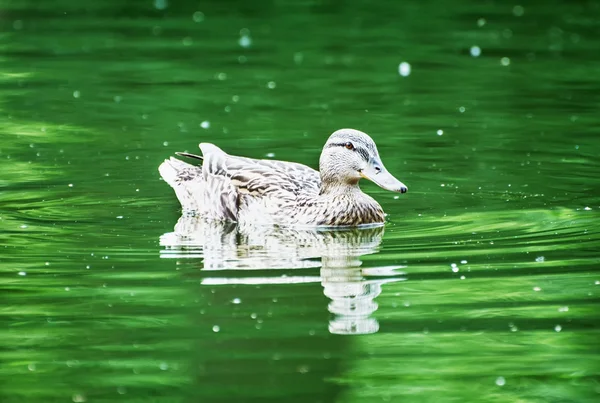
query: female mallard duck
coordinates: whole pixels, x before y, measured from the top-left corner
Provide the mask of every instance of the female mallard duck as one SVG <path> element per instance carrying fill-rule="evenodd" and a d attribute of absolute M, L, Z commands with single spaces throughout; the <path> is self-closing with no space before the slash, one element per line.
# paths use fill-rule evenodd
<path fill-rule="evenodd" d="M 208 143 L 199 144 L 203 157 L 185 153 L 177 153 L 180 155 L 204 160 L 201 168 L 171 157 L 160 164 L 159 171 L 162 177 L 174 190 L 185 212 L 198 214 L 208 219 L 237 221 L 241 224 L 348 226 L 383 223 L 385 218 L 382 208 L 374 199 L 361 191 L 358 185 L 360 178 L 369 179 L 382 188 L 391 191 L 406 193 L 407 187 L 388 172 L 381 161 L 374 141 L 365 133 L 351 129 L 341 129 L 333 133 L 327 141 L 321 153 L 319 165 L 320 172 L 302 164 L 272 160 L 260 160 L 228 155 L 215 145 Z"/>

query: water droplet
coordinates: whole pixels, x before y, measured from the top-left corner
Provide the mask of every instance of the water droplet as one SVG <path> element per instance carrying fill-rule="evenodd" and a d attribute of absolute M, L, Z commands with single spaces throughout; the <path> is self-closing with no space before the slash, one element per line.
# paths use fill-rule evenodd
<path fill-rule="evenodd" d="M 193 43 L 193 39 L 190 37 L 184 37 L 182 40 L 182 44 L 185 46 L 191 46 Z"/>
<path fill-rule="evenodd" d="M 201 121 L 200 127 L 204 129 L 206 129 L 210 128 L 210 122 L 208 121 L 203 121 L 202 123 Z"/>
<path fill-rule="evenodd" d="M 192 17 L 194 22 L 198 22 L 197 23 L 204 21 L 204 17 L 205 17 L 203 13 L 199 11 L 196 11 L 193 15 Z"/>
<path fill-rule="evenodd" d="M 238 95 L 234 95 L 232 98 L 232 101 L 235 103 L 239 102 L 240 97 Z"/>
<path fill-rule="evenodd" d="M 64 287 L 65 291 L 70 291 L 70 287 L 65 287 L 65 289 Z"/>
<path fill-rule="evenodd" d="M 244 48 L 247 48 L 251 46 L 252 42 L 251 38 L 248 35 L 244 35 L 240 37 L 239 41 L 239 45 Z"/>
<path fill-rule="evenodd" d="M 535 261 L 539 263 L 540 263 L 545 261 L 545 257 L 543 256 L 540 256 L 536 257 Z"/>
<path fill-rule="evenodd" d="M 463 275 L 459 278 L 462 280 L 466 279 L 467 278 Z"/>
<path fill-rule="evenodd" d="M 587 211 L 591 211 L 593 209 L 587 206 L 583 208 L 585 209 L 583 210 Z"/>
<path fill-rule="evenodd" d="M 275 89 L 276 87 L 276 83 L 273 81 L 271 81 L 267 83 L 267 87 L 270 89 Z"/>
<path fill-rule="evenodd" d="M 241 303 L 241 299 L 239 298 L 234 298 L 232 301 L 233 304 L 239 304 Z"/>
<path fill-rule="evenodd" d="M 469 262 L 466 260 L 461 260 L 460 263 L 462 264 L 466 264 Z"/>
<path fill-rule="evenodd" d="M 271 158 L 275 157 L 275 153 L 271 152 L 270 152 L 266 154 L 266 157 Z"/>
<path fill-rule="evenodd" d="M 506 66 L 510 65 L 510 59 L 507 57 L 503 57 L 501 60 L 501 64 L 504 66 Z"/>
<path fill-rule="evenodd" d="M 299 52 L 295 52 L 293 58 L 294 62 L 296 65 L 300 65 L 303 61 L 303 53 Z"/>
<path fill-rule="evenodd" d="M 438 131 L 437 129 L 437 135 L 439 136 L 443 135 L 444 131 L 443 133 L 443 130 L 439 129 Z"/>
<path fill-rule="evenodd" d="M 124 386 L 121 386 L 117 387 L 117 393 L 121 395 L 126 394 L 127 391 L 125 387 Z"/>
<path fill-rule="evenodd" d="M 80 91 L 76 90 L 73 93 L 73 97 L 75 98 L 79 98 L 81 94 Z"/>
<path fill-rule="evenodd" d="M 120 216 L 116 216 L 117 219 L 123 219 L 123 217 L 121 214 Z"/>
<path fill-rule="evenodd" d="M 540 287 L 536 286 L 534 288 L 533 286 L 533 291 L 534 291 L 538 292 L 542 290 Z"/>
<path fill-rule="evenodd" d="M 460 113 L 464 113 L 466 109 L 465 108 L 464 106 L 460 106 L 459 109 L 459 111 Z"/>
<path fill-rule="evenodd" d="M 154 7 L 159 10 L 163 10 L 167 8 L 168 6 L 168 0 L 154 0 Z"/>
<path fill-rule="evenodd" d="M 471 56 L 475 57 L 479 57 L 481 54 L 481 48 L 478 46 L 473 46 L 470 48 L 470 52 Z"/>
<path fill-rule="evenodd" d="M 36 369 L 36 365 L 34 363 L 30 363 L 29 365 L 28 363 L 28 370 L 31 371 L 35 371 Z"/>
<path fill-rule="evenodd" d="M 223 81 L 227 79 L 227 74 L 223 72 L 219 72 L 221 73 L 218 73 L 217 78 L 218 80 Z"/>
<path fill-rule="evenodd" d="M 164 371 L 167 370 L 168 370 L 169 367 L 167 363 L 163 362 L 161 364 L 160 362 L 159 368 Z"/>
<path fill-rule="evenodd" d="M 512 11 L 514 15 L 518 17 L 523 16 L 524 12 L 524 7 L 520 5 L 515 5 Z"/>
<path fill-rule="evenodd" d="M 215 324 L 212 328 L 213 332 L 217 333 L 218 332 L 220 331 L 220 327 L 216 325 Z"/>
<path fill-rule="evenodd" d="M 169 142 L 168 141 L 164 141 L 163 144 L 163 146 L 168 146 L 169 144 Z"/>
<path fill-rule="evenodd" d="M 486 24 L 486 20 L 483 18 L 479 18 L 477 21 L 477 25 L 478 27 L 482 27 Z"/>
<path fill-rule="evenodd" d="M 24 271 L 19 271 L 18 274 L 20 276 L 26 276 L 27 273 Z"/>
<path fill-rule="evenodd" d="M 84 402 L 86 402 L 86 398 L 85 395 L 81 394 L 75 394 L 71 396 L 73 397 L 72 398 L 73 402 L 79 403 Z"/>
<path fill-rule="evenodd" d="M 114 95 L 114 99 L 113 97 L 115 103 L 120 103 L 122 99 L 122 97 L 118 95 L 116 95 L 115 97 Z"/>
<path fill-rule="evenodd" d="M 400 75 L 404 77 L 409 76 L 411 72 L 411 66 L 409 63 L 405 62 L 401 62 L 399 65 L 398 70 Z"/>
<path fill-rule="evenodd" d="M 506 383 L 506 381 L 504 377 L 500 376 L 501 377 L 497 377 L 495 381 L 496 385 L 500 386 L 504 386 Z"/>
<path fill-rule="evenodd" d="M 554 329 L 556 332 L 560 332 L 562 330 L 562 326 L 560 325 L 556 325 L 554 328 Z"/>

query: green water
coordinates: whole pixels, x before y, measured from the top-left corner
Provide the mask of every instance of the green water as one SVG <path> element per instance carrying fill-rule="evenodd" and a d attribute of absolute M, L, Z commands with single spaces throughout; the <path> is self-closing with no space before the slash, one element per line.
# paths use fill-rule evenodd
<path fill-rule="evenodd" d="M 167 0 L 79 2 L 72 1 L 4 0 L 0 2 L 0 363 L 0 402 L 21 402 L 597 402 L 600 394 L 600 161 L 600 2 L 591 0 L 509 3 L 497 1 L 318 1 L 204 2 Z M 329 133 L 344 126 L 370 132 L 389 171 L 406 184 L 410 192 L 399 196 L 365 182 L 363 189 L 381 203 L 389 218 L 385 228 L 340 233 L 277 231 L 242 234 L 233 225 L 207 226 L 179 216 L 179 205 L 171 189 L 158 178 L 157 166 L 176 151 L 195 151 L 199 141 L 212 141 L 231 154 L 298 161 L 316 167 L 320 150 Z M 398 74 L 402 62 L 411 65 L 407 76 Z"/>

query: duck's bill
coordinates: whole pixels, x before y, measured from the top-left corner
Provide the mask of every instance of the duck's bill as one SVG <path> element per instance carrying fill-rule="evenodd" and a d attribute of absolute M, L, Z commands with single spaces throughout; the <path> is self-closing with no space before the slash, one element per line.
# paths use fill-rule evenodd
<path fill-rule="evenodd" d="M 364 169 L 360 171 L 360 175 L 364 178 L 370 180 L 380 187 L 389 191 L 405 193 L 407 192 L 407 186 L 405 185 L 389 173 L 385 168 L 381 162 L 373 161 Z"/>

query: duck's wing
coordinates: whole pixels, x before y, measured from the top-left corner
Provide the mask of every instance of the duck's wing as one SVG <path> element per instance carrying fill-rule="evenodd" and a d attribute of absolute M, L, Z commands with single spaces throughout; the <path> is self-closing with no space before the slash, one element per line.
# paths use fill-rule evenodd
<path fill-rule="evenodd" d="M 300 197 L 318 194 L 320 186 L 320 177 L 317 171 L 305 165 L 291 162 L 272 160 L 261 160 L 228 155 L 212 144 L 202 143 L 200 147 L 204 157 L 203 172 L 205 183 L 227 181 L 240 195 L 267 196 L 289 200 L 294 200 Z"/>

